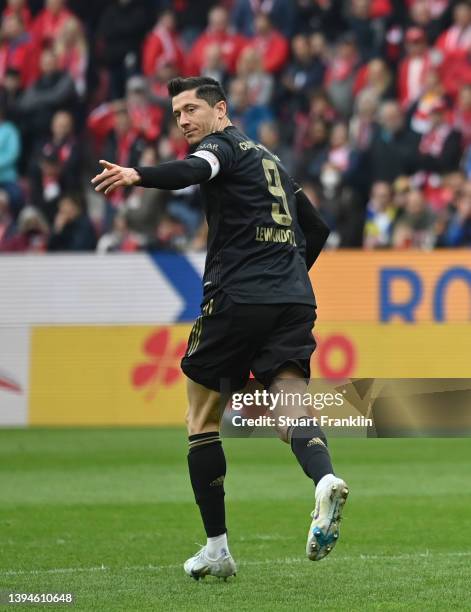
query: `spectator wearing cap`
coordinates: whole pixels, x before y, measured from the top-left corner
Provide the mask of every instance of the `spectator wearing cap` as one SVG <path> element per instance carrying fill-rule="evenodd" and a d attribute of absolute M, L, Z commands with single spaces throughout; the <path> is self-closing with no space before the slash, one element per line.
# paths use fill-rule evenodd
<path fill-rule="evenodd" d="M 292 37 L 295 31 L 297 16 L 297 10 L 296 3 L 292 0 L 235 0 L 231 18 L 233 26 L 242 34 L 247 37 L 251 37 L 256 33 L 255 24 L 256 18 L 258 14 L 262 13 L 267 15 L 274 26 L 278 30 L 287 38 Z"/>
<path fill-rule="evenodd" d="M 3 16 L 1 24 L 0 49 L 0 83 L 2 83 L 8 69 L 14 69 L 18 71 L 20 75 L 22 88 L 30 85 L 37 77 L 38 71 L 37 54 L 37 50 L 32 37 L 25 29 L 22 19 L 17 13 L 12 12 Z"/>
<path fill-rule="evenodd" d="M 67 9 L 65 0 L 46 0 L 44 9 L 38 15 L 35 19 L 32 25 L 32 32 L 38 45 L 42 48 L 44 48 L 52 44 L 67 20 L 74 15 Z"/>
<path fill-rule="evenodd" d="M 165 10 L 160 15 L 153 29 L 146 37 L 143 45 L 142 56 L 142 72 L 148 77 L 154 77 L 162 65 L 172 63 L 176 68 L 177 72 L 181 75 L 185 74 L 185 59 L 181 40 L 176 31 L 176 19 L 174 13 L 169 10 Z"/>
<path fill-rule="evenodd" d="M 68 194 L 62 196 L 59 202 L 58 211 L 54 220 L 53 231 L 48 243 L 48 251 L 70 251 L 74 252 L 89 251 L 95 250 L 96 246 L 96 234 L 94 228 L 86 210 L 86 207 L 80 195 L 74 194 Z"/>
<path fill-rule="evenodd" d="M 280 72 L 287 62 L 289 55 L 289 45 L 287 39 L 273 25 L 268 15 L 260 12 L 255 19 L 255 34 L 248 45 L 256 50 L 261 54 L 263 69 L 270 74 L 276 74 Z"/>
<path fill-rule="evenodd" d="M 409 108 L 418 98 L 424 85 L 426 75 L 432 64 L 432 59 L 428 47 L 425 32 L 421 29 L 416 27 L 412 27 L 407 30 L 405 37 L 406 56 L 401 61 L 399 65 L 398 76 L 398 94 L 400 103 L 403 109 Z"/>
<path fill-rule="evenodd" d="M 206 49 L 210 45 L 218 44 L 220 46 L 224 62 L 229 73 L 234 74 L 236 67 L 238 58 L 247 41 L 244 37 L 230 29 L 229 24 L 229 18 L 227 10 L 221 6 L 216 6 L 210 12 L 208 16 L 208 25 L 204 32 L 197 38 L 188 56 L 188 60 L 187 69 L 189 74 L 200 75 L 203 67 Z"/>

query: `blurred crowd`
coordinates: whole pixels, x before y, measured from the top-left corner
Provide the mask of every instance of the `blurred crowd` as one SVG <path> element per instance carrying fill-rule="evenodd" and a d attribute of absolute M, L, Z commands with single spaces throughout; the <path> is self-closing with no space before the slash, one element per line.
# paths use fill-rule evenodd
<path fill-rule="evenodd" d="M 188 148 L 173 120 L 165 83 L 174 76 L 204 75 L 219 79 L 227 90 L 231 121 L 279 156 L 332 228 L 328 248 L 431 248 L 471 246 L 471 2 L 446 0 L 105 0 L 5 0 L 0 3 L 0 252 L 84 251 L 205 250 L 206 228 L 197 186 L 173 192 L 136 188 L 115 190 L 107 200 L 90 189 L 90 178 L 100 169 L 96 161 L 101 158 L 126 166 L 150 165 L 187 156 Z"/>

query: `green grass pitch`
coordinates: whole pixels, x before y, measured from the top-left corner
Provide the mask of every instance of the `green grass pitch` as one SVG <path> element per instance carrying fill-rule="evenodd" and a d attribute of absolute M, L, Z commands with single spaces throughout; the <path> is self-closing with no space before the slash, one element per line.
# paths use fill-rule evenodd
<path fill-rule="evenodd" d="M 274 439 L 226 439 L 225 447 L 228 464 L 226 492 L 230 548 L 239 566 L 238 576 L 225 582 L 209 577 L 196 583 L 183 574 L 182 562 L 196 551 L 204 536 L 187 477 L 185 431 L 170 429 L 58 429 L 0 430 L 0 592 L 74 592 L 77 601 L 73 607 L 59 606 L 65 610 L 267 610 L 361 610 L 471 610 L 471 439 L 358 440 L 334 439 L 330 443 L 338 473 L 347 479 L 351 492 L 344 516 L 339 544 L 328 558 L 315 564 L 304 558 L 305 537 L 313 504 L 312 488 L 286 445 Z M 60 609 L 56 606 L 9 606 L 0 609 Z"/>

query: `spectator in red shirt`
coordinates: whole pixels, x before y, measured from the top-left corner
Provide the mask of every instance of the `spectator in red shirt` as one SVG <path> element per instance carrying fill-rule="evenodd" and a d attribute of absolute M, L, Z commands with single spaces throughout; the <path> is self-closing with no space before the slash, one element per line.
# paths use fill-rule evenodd
<path fill-rule="evenodd" d="M 425 79 L 427 72 L 432 65 L 432 61 L 427 43 L 425 32 L 421 28 L 413 27 L 407 30 L 405 38 L 407 56 L 399 63 L 398 80 L 398 93 L 400 103 L 403 109 L 406 109 L 417 100 L 425 83 Z"/>
<path fill-rule="evenodd" d="M 27 5 L 27 0 L 8 0 L 7 5 L 4 10 L 3 13 L 4 16 L 9 15 L 13 13 L 18 15 L 21 18 L 25 28 L 27 31 L 30 28 L 32 21 L 31 11 Z"/>
<path fill-rule="evenodd" d="M 164 109 L 152 102 L 150 98 L 148 81 L 143 77 L 135 75 L 129 79 L 126 86 L 126 101 L 133 128 L 143 137 L 150 142 L 156 141 L 161 132 L 164 115 Z"/>
<path fill-rule="evenodd" d="M 179 37 L 176 32 L 176 20 L 173 11 L 166 10 L 162 13 L 153 29 L 147 36 L 144 42 L 142 54 L 142 68 L 143 72 L 146 76 L 151 77 L 155 75 L 160 67 L 164 64 L 172 63 L 177 67 L 178 74 L 182 75 L 185 71 L 185 59 L 181 42 Z"/>
<path fill-rule="evenodd" d="M 101 151 L 103 141 L 116 126 L 116 120 L 120 116 L 116 113 L 124 107 L 130 118 L 133 131 L 150 142 L 156 141 L 161 132 L 165 112 L 163 107 L 151 102 L 148 83 L 144 77 L 137 75 L 128 79 L 126 87 L 126 99 L 103 104 L 92 111 L 87 122 L 88 129 L 94 137 L 96 150 Z"/>
<path fill-rule="evenodd" d="M 1 37 L 3 39 L 0 45 L 0 82 L 3 82 L 7 69 L 14 69 L 18 70 L 20 74 L 22 87 L 28 86 L 36 79 L 38 72 L 38 66 L 36 49 L 31 36 L 25 29 L 22 19 L 15 12 L 8 15 L 4 16 L 2 20 Z"/>
<path fill-rule="evenodd" d="M 453 25 L 443 32 L 437 40 L 436 47 L 442 51 L 444 55 L 460 53 L 465 53 L 471 50 L 471 7 L 468 2 L 460 2 L 455 6 L 453 14 Z"/>
<path fill-rule="evenodd" d="M 289 56 L 289 44 L 286 38 L 278 31 L 273 26 L 267 14 L 259 13 L 256 18 L 255 23 L 255 36 L 249 44 L 253 47 L 258 50 L 261 55 L 262 59 L 263 68 L 266 72 L 274 74 L 279 72 L 285 65 Z"/>
<path fill-rule="evenodd" d="M 45 8 L 40 12 L 34 21 L 32 27 L 32 31 L 38 45 L 44 47 L 52 43 L 65 23 L 73 14 L 67 9 L 65 0 L 46 0 Z"/>
<path fill-rule="evenodd" d="M 107 135 L 104 150 L 103 157 L 108 160 L 119 165 L 127 167 L 133 167 L 138 165 L 141 154 L 145 147 L 145 141 L 137 129 L 133 126 L 131 117 L 126 102 L 121 102 L 120 104 L 116 104 L 114 109 L 113 126 Z M 107 199 L 108 206 L 105 213 L 105 219 L 104 221 L 106 229 L 110 228 L 117 209 L 124 205 L 127 190 L 120 188 L 112 193 Z"/>
<path fill-rule="evenodd" d="M 229 27 L 229 19 L 227 10 L 220 6 L 216 6 L 210 12 L 208 18 L 208 26 L 204 32 L 198 37 L 189 55 L 189 59 L 187 69 L 189 74 L 200 74 L 203 66 L 207 47 L 216 43 L 221 46 L 222 53 L 227 70 L 233 75 L 239 55 L 246 44 L 246 40 L 238 34 L 232 32 Z"/>

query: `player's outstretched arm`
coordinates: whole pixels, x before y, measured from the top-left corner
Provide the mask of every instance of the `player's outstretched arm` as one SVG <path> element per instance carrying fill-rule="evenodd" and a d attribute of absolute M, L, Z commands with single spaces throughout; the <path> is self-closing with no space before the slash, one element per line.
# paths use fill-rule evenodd
<path fill-rule="evenodd" d="M 298 220 L 306 239 L 306 264 L 308 271 L 316 260 L 325 244 L 330 233 L 330 229 L 323 220 L 315 207 L 307 197 L 302 189 L 298 189 L 295 194 L 296 198 L 298 216 Z"/>
<path fill-rule="evenodd" d="M 212 175 L 212 167 L 208 161 L 199 157 L 191 156 L 183 160 L 174 161 L 163 163 L 155 167 L 146 167 L 126 168 L 100 159 L 100 164 L 104 166 L 104 170 L 93 178 L 91 182 L 95 187 L 95 191 L 103 191 L 105 195 L 110 194 L 115 188 L 136 185 L 145 187 L 172 190 L 180 189 L 207 181 Z"/>

